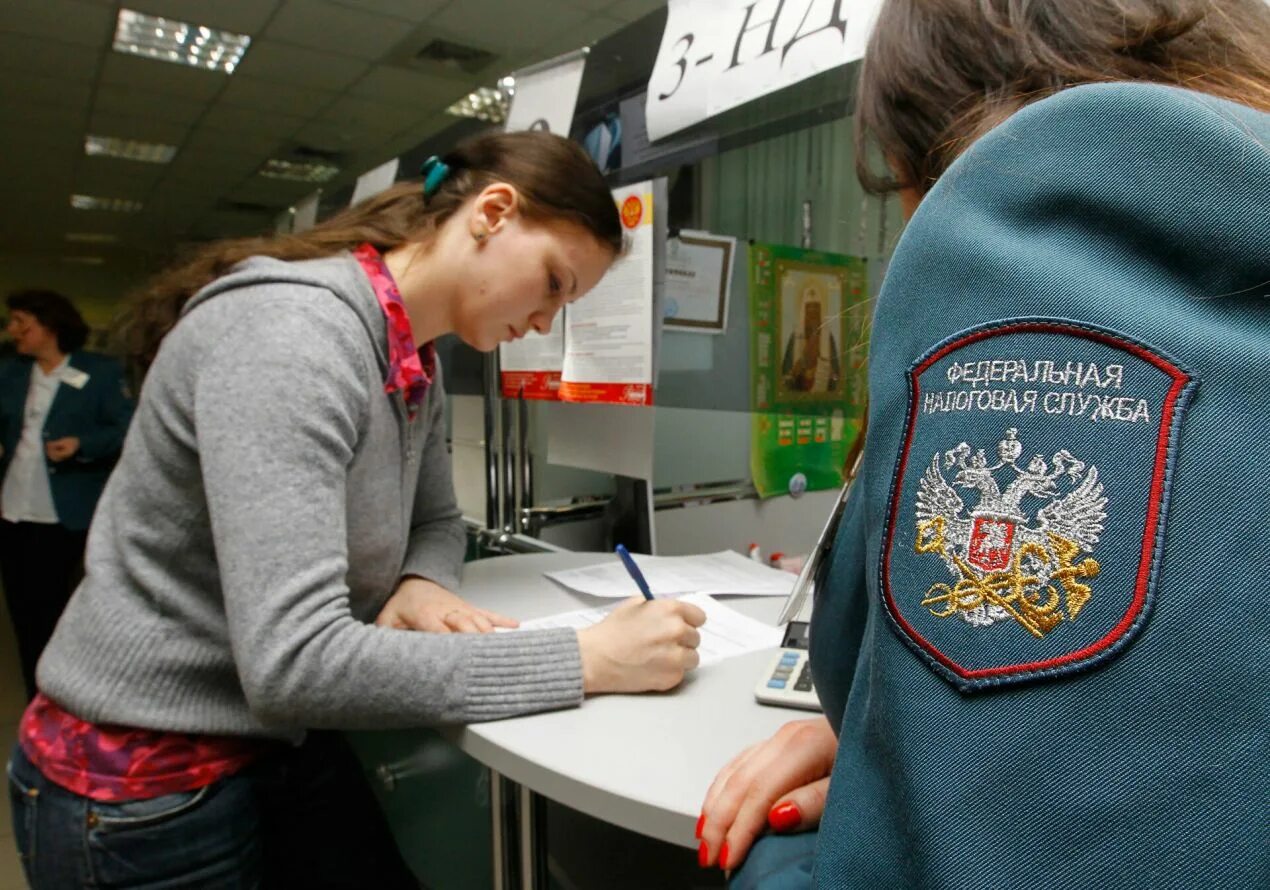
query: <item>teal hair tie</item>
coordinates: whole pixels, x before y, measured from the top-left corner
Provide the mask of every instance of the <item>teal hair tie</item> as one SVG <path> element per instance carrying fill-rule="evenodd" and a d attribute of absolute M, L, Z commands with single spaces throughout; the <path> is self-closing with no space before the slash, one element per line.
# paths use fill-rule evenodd
<path fill-rule="evenodd" d="M 423 191 L 425 198 L 431 198 L 439 189 L 441 185 L 451 172 L 451 167 L 442 161 L 436 155 L 427 159 L 421 167 L 420 172 L 424 177 Z"/>

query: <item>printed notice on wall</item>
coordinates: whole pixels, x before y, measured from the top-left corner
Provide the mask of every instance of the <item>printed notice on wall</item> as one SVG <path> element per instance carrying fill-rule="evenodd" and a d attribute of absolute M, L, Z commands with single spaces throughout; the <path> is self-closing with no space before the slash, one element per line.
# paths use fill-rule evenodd
<path fill-rule="evenodd" d="M 529 331 L 519 340 L 500 345 L 501 392 L 504 398 L 558 399 L 564 358 L 564 311 L 556 316 L 550 331 L 546 334 Z"/>
<path fill-rule="evenodd" d="M 572 123 L 578 94 L 586 63 L 586 50 L 579 50 L 514 73 L 515 83 L 515 95 L 507 117 L 506 131 L 541 130 L 567 136 Z"/>
<path fill-rule="evenodd" d="M 666 27 L 647 90 L 646 118 L 649 137 L 656 141 L 726 110 L 862 57 L 882 0 L 670 0 Z"/>
<path fill-rule="evenodd" d="M 629 246 L 626 255 L 619 259 L 589 295 L 567 307 L 565 323 L 565 350 L 560 397 L 568 401 L 652 405 L 654 372 L 654 213 L 654 183 L 648 180 L 613 191 Z"/>
<path fill-rule="evenodd" d="M 665 279 L 665 224 L 654 211 L 665 195 L 665 179 L 637 183 L 613 192 L 629 248 L 591 292 L 559 313 L 548 335 L 528 334 L 521 340 L 500 347 L 500 389 L 503 397 L 651 406 L 657 366 L 657 348 L 664 289 L 659 279 Z"/>

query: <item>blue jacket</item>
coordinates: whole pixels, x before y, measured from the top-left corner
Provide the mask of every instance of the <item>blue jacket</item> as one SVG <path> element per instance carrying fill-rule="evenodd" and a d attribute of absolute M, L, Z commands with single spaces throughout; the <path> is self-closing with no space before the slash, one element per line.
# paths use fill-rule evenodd
<path fill-rule="evenodd" d="M 132 415 L 133 403 L 126 393 L 121 365 L 111 358 L 89 352 L 77 352 L 70 355 L 69 365 L 86 373 L 89 380 L 79 389 L 63 383 L 58 387 L 42 430 L 45 441 L 71 436 L 80 438 L 80 449 L 69 459 L 59 462 L 46 461 L 54 504 L 61 524 L 72 530 L 87 530 L 98 499 L 121 448 Z M 23 418 L 33 359 L 20 357 L 0 367 L 0 462 L 0 480 L 7 473 L 10 460 L 21 437 Z"/>
<path fill-rule="evenodd" d="M 870 422 L 862 470 L 849 502 L 812 621 L 812 663 L 817 688 L 841 739 L 813 875 L 824 888 L 1222 888 L 1270 886 L 1270 606 L 1270 405 L 1266 384 L 1270 337 L 1270 115 L 1194 93 L 1151 85 L 1112 84 L 1074 88 L 1025 108 L 975 144 L 929 192 L 897 247 L 876 309 L 869 370 Z"/>

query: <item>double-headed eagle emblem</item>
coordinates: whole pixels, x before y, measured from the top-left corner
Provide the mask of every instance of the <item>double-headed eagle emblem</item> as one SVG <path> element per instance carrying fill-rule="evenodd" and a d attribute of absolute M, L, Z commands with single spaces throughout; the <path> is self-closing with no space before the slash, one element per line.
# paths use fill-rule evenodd
<path fill-rule="evenodd" d="M 1107 504 L 1097 467 L 1081 462 L 1064 448 L 1047 460 L 1038 453 L 1023 468 L 1017 463 L 1024 447 L 1011 427 L 997 446 L 997 462 L 990 465 L 983 449 L 972 452 L 966 441 L 942 453 L 944 469 L 958 468 L 951 485 L 941 472 L 941 453 L 935 453 L 921 480 L 916 503 L 917 533 L 915 552 L 938 555 L 955 578 L 953 584 L 935 583 L 921 601 L 937 618 L 958 615 L 972 626 L 983 627 L 1011 617 L 1039 640 L 1065 619 L 1074 620 L 1093 595 L 1092 587 L 1082 582 L 1099 575 L 1100 564 L 1090 556 L 1103 532 Z M 979 491 L 979 502 L 968 514 L 958 488 Z M 995 474 L 1004 469 L 1015 474 L 1002 491 Z M 1033 501 L 1043 502 L 1032 518 L 1027 509 Z M 1065 479 L 1066 493 L 1059 489 Z"/>

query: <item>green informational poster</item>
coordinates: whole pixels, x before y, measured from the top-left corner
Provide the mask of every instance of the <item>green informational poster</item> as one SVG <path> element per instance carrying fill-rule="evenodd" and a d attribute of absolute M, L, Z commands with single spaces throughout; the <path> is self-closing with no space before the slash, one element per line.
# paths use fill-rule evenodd
<path fill-rule="evenodd" d="M 752 415 L 751 473 L 761 497 L 841 486 L 846 455 L 860 428 L 867 394 L 866 371 L 870 310 L 865 259 L 771 244 L 751 244 L 749 251 L 750 348 Z"/>

